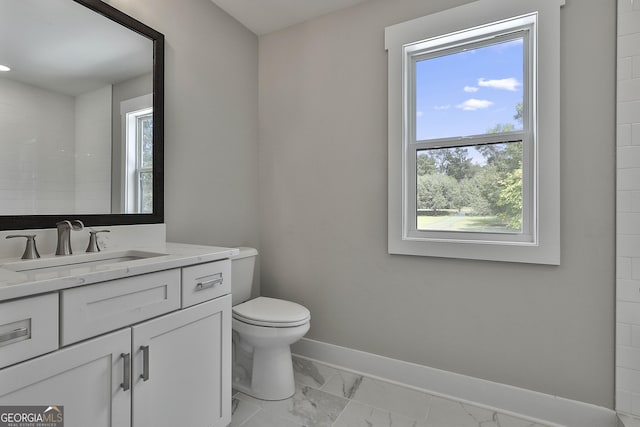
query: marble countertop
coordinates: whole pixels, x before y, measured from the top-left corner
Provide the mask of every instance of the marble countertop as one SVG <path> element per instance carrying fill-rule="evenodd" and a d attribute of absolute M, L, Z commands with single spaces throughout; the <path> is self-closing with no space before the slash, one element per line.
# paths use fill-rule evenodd
<path fill-rule="evenodd" d="M 34 261 L 16 258 L 0 259 L 0 301 L 13 299 L 121 278 L 225 259 L 239 253 L 238 249 L 232 248 L 171 243 L 161 245 L 142 247 L 134 247 L 123 250 L 104 251 L 90 254 L 83 253 L 65 256 L 45 255 Z"/>

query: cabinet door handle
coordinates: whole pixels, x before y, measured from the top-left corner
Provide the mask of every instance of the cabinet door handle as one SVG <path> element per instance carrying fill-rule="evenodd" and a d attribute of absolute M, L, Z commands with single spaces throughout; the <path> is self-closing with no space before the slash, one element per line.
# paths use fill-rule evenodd
<path fill-rule="evenodd" d="M 219 273 L 215 275 L 213 279 L 205 281 L 199 282 L 197 283 L 196 287 L 196 291 L 199 291 L 211 288 L 215 286 L 223 283 L 223 280 L 222 273 Z"/>
<path fill-rule="evenodd" d="M 121 356 L 124 362 L 123 365 L 123 382 L 120 384 L 124 392 L 130 389 L 131 380 L 130 376 L 131 366 L 131 353 L 122 353 Z"/>
<path fill-rule="evenodd" d="M 29 329 L 27 328 L 19 328 L 7 333 L 0 335 L 0 343 L 3 343 L 14 339 L 19 337 L 23 337 L 29 335 Z"/>
<path fill-rule="evenodd" d="M 146 346 L 141 346 L 140 349 L 142 351 L 143 355 L 143 372 L 140 376 L 140 378 L 144 381 L 148 381 L 149 377 L 149 347 L 148 345 Z"/>

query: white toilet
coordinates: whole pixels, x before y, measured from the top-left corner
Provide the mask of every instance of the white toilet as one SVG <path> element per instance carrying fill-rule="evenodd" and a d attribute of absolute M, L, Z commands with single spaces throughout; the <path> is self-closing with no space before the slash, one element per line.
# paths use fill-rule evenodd
<path fill-rule="evenodd" d="M 240 247 L 240 254 L 232 258 L 232 297 L 233 311 L 232 318 L 233 340 L 233 388 L 256 398 L 264 400 L 279 400 L 291 397 L 295 391 L 290 345 L 304 336 L 310 327 L 310 313 L 308 309 L 299 304 L 284 300 L 264 297 L 251 298 L 255 259 L 258 254 L 256 249 Z"/>

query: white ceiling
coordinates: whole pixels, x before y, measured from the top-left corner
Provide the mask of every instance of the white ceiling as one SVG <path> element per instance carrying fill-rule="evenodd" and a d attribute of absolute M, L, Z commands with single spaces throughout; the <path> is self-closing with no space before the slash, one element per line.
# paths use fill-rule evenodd
<path fill-rule="evenodd" d="M 152 41 L 92 11 L 77 3 L 66 0 L 0 0 L 0 63 L 12 67 L 10 72 L 0 74 L 0 78 L 13 80 L 56 92 L 74 96 L 153 71 Z"/>
<path fill-rule="evenodd" d="M 211 0 L 216 4 L 257 35 L 262 35 L 288 27 L 320 16 L 338 10 L 343 9 L 369 0 Z"/>

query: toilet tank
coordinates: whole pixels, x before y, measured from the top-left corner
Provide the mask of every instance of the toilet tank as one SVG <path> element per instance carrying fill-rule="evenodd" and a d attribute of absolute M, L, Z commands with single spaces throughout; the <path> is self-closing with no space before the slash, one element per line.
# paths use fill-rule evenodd
<path fill-rule="evenodd" d="M 254 274 L 255 260 L 258 252 L 255 248 L 240 247 L 238 255 L 231 257 L 231 282 L 232 304 L 234 306 L 250 299 L 252 289 Z"/>

